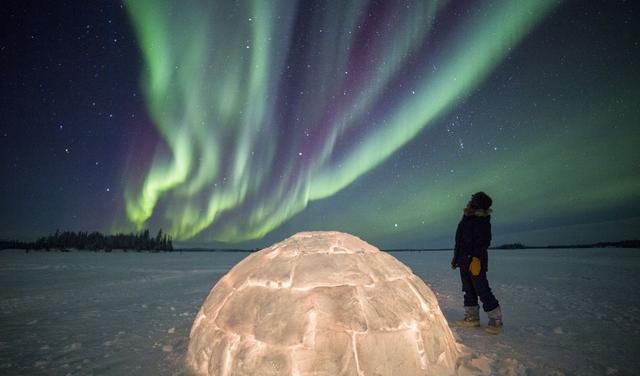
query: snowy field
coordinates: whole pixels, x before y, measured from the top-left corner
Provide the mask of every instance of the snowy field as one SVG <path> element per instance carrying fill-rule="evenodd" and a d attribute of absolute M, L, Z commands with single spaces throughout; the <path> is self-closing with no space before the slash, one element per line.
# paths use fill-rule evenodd
<path fill-rule="evenodd" d="M 72 252 L 68 253 L 26 253 L 17 251 L 0 251 L 0 375 L 92 375 L 163 375 L 188 374 L 183 365 L 191 324 L 203 300 L 216 281 L 247 253 L 177 253 L 173 254 Z M 480 329 L 454 329 L 457 338 L 479 356 L 495 360 L 499 370 L 524 375 L 638 375 L 640 369 L 640 249 L 584 249 L 580 250 L 540 250 L 490 251 L 489 280 L 502 306 L 506 324 L 503 335 L 486 337 Z M 407 265 L 437 293 L 442 311 L 450 322 L 463 316 L 462 297 L 458 273 L 449 268 L 451 252 L 401 252 L 392 254 Z"/>

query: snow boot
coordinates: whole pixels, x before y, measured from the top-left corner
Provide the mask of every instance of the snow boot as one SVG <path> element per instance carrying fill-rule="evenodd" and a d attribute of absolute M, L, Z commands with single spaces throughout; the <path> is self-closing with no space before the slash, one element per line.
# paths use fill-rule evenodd
<path fill-rule="evenodd" d="M 502 332 L 503 323 L 501 310 L 499 306 L 498 307 L 488 312 L 487 312 L 489 320 L 487 327 L 485 329 L 486 333 L 494 335 L 498 334 Z"/>
<path fill-rule="evenodd" d="M 455 321 L 455 326 L 466 327 L 480 327 L 479 306 L 471 306 L 469 307 L 465 307 L 465 312 L 464 319 Z"/>

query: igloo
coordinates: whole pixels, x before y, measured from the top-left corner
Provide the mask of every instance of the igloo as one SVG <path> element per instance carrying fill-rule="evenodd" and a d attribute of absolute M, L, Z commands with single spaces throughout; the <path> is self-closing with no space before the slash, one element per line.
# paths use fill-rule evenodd
<path fill-rule="evenodd" d="M 392 256 L 350 234 L 335 232 L 303 232 L 248 256 L 235 266 L 214 286 L 195 318 L 190 335 L 187 362 L 196 374 L 209 375 L 448 375 L 456 374 L 456 362 L 462 349 L 456 342 L 440 309 L 434 293 L 407 267 Z"/>

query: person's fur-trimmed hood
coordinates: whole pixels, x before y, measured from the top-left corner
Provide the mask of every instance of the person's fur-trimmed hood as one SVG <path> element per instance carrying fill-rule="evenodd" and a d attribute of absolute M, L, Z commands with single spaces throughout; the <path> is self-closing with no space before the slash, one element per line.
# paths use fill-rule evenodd
<path fill-rule="evenodd" d="M 474 209 L 476 208 L 465 207 L 464 212 L 464 216 L 468 216 L 489 217 L 491 215 L 492 211 L 491 209 Z"/>

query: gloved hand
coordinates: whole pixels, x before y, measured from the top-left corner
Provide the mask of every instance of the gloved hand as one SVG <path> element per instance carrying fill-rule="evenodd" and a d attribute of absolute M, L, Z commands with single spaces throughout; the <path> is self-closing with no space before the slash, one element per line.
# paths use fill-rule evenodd
<path fill-rule="evenodd" d="M 475 257 L 473 257 L 469 267 L 469 270 L 474 277 L 479 275 L 481 271 L 481 262 L 479 258 Z"/>
<path fill-rule="evenodd" d="M 455 270 L 458 266 L 457 262 L 456 261 L 454 257 L 451 262 L 451 269 Z"/>

